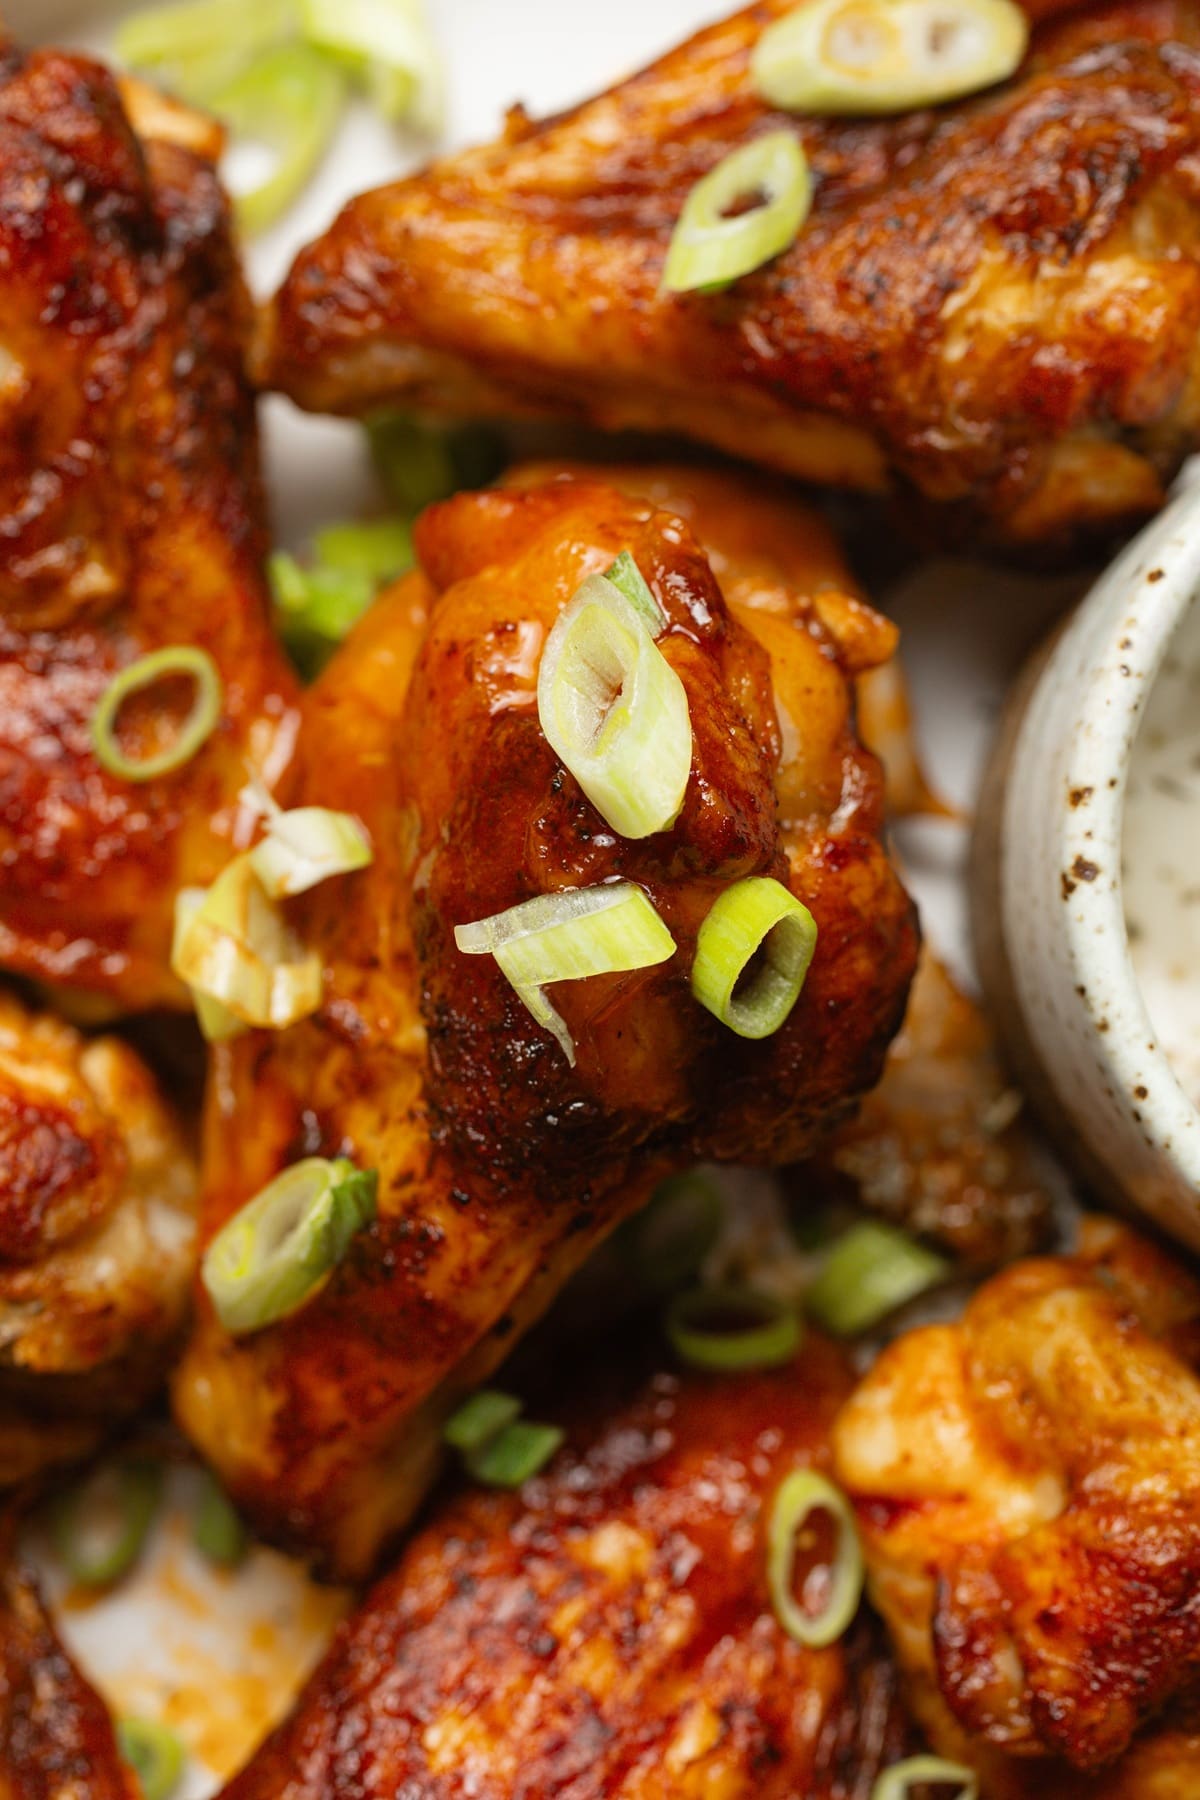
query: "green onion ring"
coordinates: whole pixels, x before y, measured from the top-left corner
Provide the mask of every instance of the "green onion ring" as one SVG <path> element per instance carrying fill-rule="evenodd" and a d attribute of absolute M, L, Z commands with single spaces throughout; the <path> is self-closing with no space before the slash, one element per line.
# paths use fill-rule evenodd
<path fill-rule="evenodd" d="M 805 1309 L 816 1322 L 835 1335 L 847 1338 L 862 1333 L 931 1287 L 945 1281 L 951 1272 L 949 1262 L 893 1227 L 876 1221 L 865 1221 L 848 1229 L 836 1240 L 805 1297 Z"/>
<path fill-rule="evenodd" d="M 723 159 L 689 192 L 669 246 L 661 284 L 663 292 L 718 291 L 757 269 L 792 245 L 812 205 L 812 184 L 807 159 L 793 131 L 779 129 L 739 147 Z M 757 195 L 765 197 L 757 204 L 737 214 L 730 211 L 741 200 Z"/>
<path fill-rule="evenodd" d="M 770 1036 L 784 1025 L 801 993 L 817 943 L 817 926 L 809 910 L 780 883 L 770 877 L 747 877 L 719 895 L 699 929 L 692 972 L 692 991 L 698 1001 L 738 1035 L 755 1040 Z M 738 992 L 751 962 L 762 951 L 763 965 Z"/>
<path fill-rule="evenodd" d="M 110 1588 L 135 1565 L 142 1553 L 160 1503 L 163 1473 L 157 1464 L 139 1457 L 106 1464 L 84 1483 L 61 1494 L 53 1504 L 49 1519 L 51 1538 L 57 1554 L 73 1582 L 86 1588 Z"/>
<path fill-rule="evenodd" d="M 979 1790 L 976 1774 L 967 1767 L 933 1755 L 924 1754 L 914 1756 L 892 1766 L 880 1774 L 872 1790 L 871 1800 L 908 1800 L 914 1786 L 960 1784 L 956 1800 L 977 1800 Z"/>
<path fill-rule="evenodd" d="M 637 609 L 651 633 L 656 636 L 664 629 L 666 619 L 654 595 L 630 552 L 624 550 L 604 572 L 604 577 Z"/>
<path fill-rule="evenodd" d="M 122 1718 L 116 1726 L 117 1745 L 122 1759 L 136 1774 L 143 1800 L 167 1800 L 177 1787 L 183 1774 L 185 1759 L 184 1747 L 175 1733 L 163 1724 L 138 1718 Z"/>
<path fill-rule="evenodd" d="M 97 760 L 106 771 L 132 782 L 144 782 L 171 773 L 188 762 L 199 750 L 219 723 L 223 701 L 223 683 L 213 658 L 202 648 L 192 645 L 171 645 L 149 653 L 116 674 L 101 697 L 91 723 L 92 746 Z M 140 761 L 125 756 L 120 747 L 115 728 L 120 709 L 133 694 L 141 692 L 163 679 L 180 675 L 191 677 L 196 688 L 192 708 L 169 749 Z"/>
<path fill-rule="evenodd" d="M 518 1418 L 521 1411 L 521 1402 L 514 1396 L 495 1390 L 480 1390 L 468 1397 L 449 1419 L 443 1429 L 443 1440 L 451 1447 L 465 1454 L 480 1451 Z"/>
<path fill-rule="evenodd" d="M 759 1291 L 738 1287 L 697 1288 L 673 1300 L 666 1314 L 666 1331 L 669 1342 L 683 1361 L 708 1372 L 729 1373 L 777 1367 L 791 1361 L 802 1341 L 803 1325 L 795 1310 L 785 1303 Z M 704 1322 L 732 1314 L 735 1318 L 748 1317 L 751 1323 L 724 1330 Z"/>
<path fill-rule="evenodd" d="M 864 1582 L 864 1562 L 851 1507 L 844 1494 L 825 1477 L 810 1469 L 797 1469 L 782 1482 L 773 1501 L 768 1527 L 768 1580 L 773 1608 L 781 1626 L 793 1640 L 812 1648 L 827 1647 L 842 1636 L 858 1609 Z M 830 1590 L 826 1605 L 819 1614 L 809 1613 L 796 1601 L 793 1590 L 798 1532 L 812 1512 L 825 1511 L 837 1525 L 837 1544 L 830 1570 Z"/>
<path fill-rule="evenodd" d="M 466 1456 L 466 1466 L 474 1479 L 484 1485 L 508 1489 L 518 1488 L 535 1475 L 549 1462 L 564 1441 L 564 1434 L 558 1427 L 518 1420 L 506 1426 L 475 1451 Z"/>
<path fill-rule="evenodd" d="M 234 1568 L 243 1560 L 248 1546 L 248 1534 L 244 1524 L 225 1491 L 209 1470 L 202 1470 L 192 1518 L 192 1535 L 194 1545 L 208 1561 L 219 1567 Z"/>

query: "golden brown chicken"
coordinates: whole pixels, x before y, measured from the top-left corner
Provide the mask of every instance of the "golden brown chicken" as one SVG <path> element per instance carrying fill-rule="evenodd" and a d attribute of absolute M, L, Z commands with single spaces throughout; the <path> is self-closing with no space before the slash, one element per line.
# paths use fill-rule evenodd
<path fill-rule="evenodd" d="M 921 496 L 963 514 L 962 524 L 1011 540 L 1037 540 L 1151 511 L 1200 424 L 1195 346 L 1200 325 L 1200 95 L 1194 75 L 1200 20 L 1194 0 L 1113 0 L 1040 25 L 1023 69 L 1002 89 L 952 106 L 880 120 L 786 119 L 755 97 L 749 59 L 762 31 L 795 0 L 759 0 L 596 101 L 538 126 L 514 111 L 503 140 L 353 201 L 325 236 L 300 255 L 277 300 L 265 369 L 271 381 L 311 408 L 359 413 L 392 401 L 468 411 L 555 413 L 608 426 L 679 432 L 811 480 Z M 688 190 L 736 145 L 787 123 L 804 144 L 816 181 L 814 210 L 792 249 L 724 293 L 676 296 L 659 291 L 667 245 Z"/>
<path fill-rule="evenodd" d="M 807 1150 L 873 1080 L 901 1013 L 917 945 L 912 910 L 883 852 L 880 768 L 855 740 L 848 675 L 893 635 L 862 608 L 824 618 L 790 569 L 762 579 L 762 608 L 724 598 L 687 523 L 598 481 L 569 480 L 461 497 L 427 513 L 417 532 L 423 571 L 377 605 L 310 693 L 298 754 L 297 789 L 307 802 L 358 811 L 375 843 L 374 865 L 296 902 L 295 924 L 323 956 L 326 998 L 318 1016 L 269 1039 L 256 1036 L 217 1049 L 206 1125 L 205 1237 L 287 1164 L 306 1154 L 347 1154 L 379 1172 L 379 1217 L 323 1291 L 297 1315 L 253 1336 L 231 1341 L 206 1304 L 174 1387 L 179 1418 L 244 1507 L 272 1536 L 316 1550 L 341 1573 L 362 1573 L 417 1501 L 438 1459 L 438 1422 L 501 1358 L 599 1240 L 644 1201 L 659 1174 L 699 1157 L 778 1163 Z M 536 710 L 537 664 L 545 634 L 585 575 L 602 570 L 629 549 L 671 621 L 660 644 L 688 691 L 694 736 L 692 774 L 681 817 L 670 831 L 633 843 L 616 838 L 548 747 Z M 489 958 L 460 955 L 451 929 L 545 892 L 619 876 L 641 883 L 677 938 L 679 953 L 656 969 L 557 985 L 550 991 L 578 1046 L 574 1069 Z M 775 1037 L 739 1040 L 693 1001 L 687 979 L 697 927 L 719 890 L 753 871 L 778 875 L 813 910 L 821 936 L 798 1006 Z"/>
<path fill-rule="evenodd" d="M 840 1415 L 834 1438 L 837 1476 L 855 1501 L 870 1571 L 870 1590 L 892 1633 L 917 1719 L 941 1751 L 980 1769 L 987 1796 L 1007 1800 L 1053 1792 L 1070 1800 L 1135 1800 L 1200 1792 L 1200 1631 L 1195 1602 L 1200 1549 L 1200 1287 L 1164 1254 L 1113 1222 L 1088 1221 L 1077 1256 L 1019 1263 L 990 1281 L 969 1304 L 961 1323 L 915 1330 L 890 1346 Z"/>
<path fill-rule="evenodd" d="M 195 1166 L 146 1066 L 126 1044 L 109 1036 L 86 1041 L 70 1027 L 49 1015 L 31 1013 L 0 991 L 0 1488 L 19 1482 L 51 1463 L 76 1458 L 91 1450 L 114 1420 L 131 1413 L 163 1382 L 166 1353 L 181 1332 L 195 1266 L 197 1191 Z"/>
<path fill-rule="evenodd" d="M 829 1423 L 849 1384 L 844 1365 L 829 1345 L 811 1339 L 795 1364 L 774 1372 L 719 1378 L 658 1372 L 631 1391 L 610 1366 L 603 1384 L 572 1376 L 568 1446 L 519 1494 L 469 1488 L 447 1502 L 345 1626 L 288 1719 L 228 1789 L 224 1800 L 333 1800 L 352 1791 L 365 1800 L 420 1793 L 424 1800 L 498 1800 L 570 1794 L 573 1800 L 712 1800 L 867 1800 L 879 1768 L 902 1754 L 906 1730 L 895 1702 L 894 1676 L 865 1617 L 833 1648 L 810 1651 L 789 1638 L 772 1614 L 765 1569 L 766 1523 L 775 1489 L 792 1468 L 827 1465 Z"/>
<path fill-rule="evenodd" d="M 47 50 L 26 55 L 0 48 L 0 253 L 6 270 L 0 389 L 0 964 L 44 980 L 100 991 L 129 1008 L 185 999 L 167 964 L 175 888 L 208 881 L 229 857 L 234 801 L 250 766 L 272 778 L 286 760 L 295 723 L 293 680 L 271 633 L 261 564 L 266 545 L 253 403 L 242 365 L 251 313 L 213 160 L 212 127 L 131 86 L 132 124 L 113 78 L 90 60 Z M 179 772 L 136 784 L 106 771 L 95 758 L 90 727 L 113 675 L 156 647 L 197 644 L 213 658 L 224 685 L 218 725 L 203 747 Z M 129 702 L 118 723 L 122 750 L 138 759 L 164 749 L 192 700 L 191 683 L 179 677 Z"/>

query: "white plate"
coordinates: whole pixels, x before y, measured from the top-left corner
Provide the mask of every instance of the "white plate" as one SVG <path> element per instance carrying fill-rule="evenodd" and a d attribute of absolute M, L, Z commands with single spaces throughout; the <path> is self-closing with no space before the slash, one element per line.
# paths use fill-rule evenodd
<path fill-rule="evenodd" d="M 337 1601 L 310 1589 L 297 1569 L 267 1551 L 257 1552 L 236 1576 L 216 1575 L 186 1545 L 186 1473 L 170 1484 L 175 1505 L 144 1568 L 110 1600 L 73 1607 L 50 1563 L 46 1572 L 68 1641 L 115 1711 L 162 1717 L 176 1724 L 196 1755 L 185 1800 L 197 1799 L 241 1762 L 270 1720 L 280 1714 L 332 1625 Z M 612 0 L 599 7 L 535 0 L 433 0 L 433 18 L 449 64 L 449 146 L 492 137 L 511 103 L 522 100 L 534 114 L 555 110 L 609 84 L 732 7 L 715 0 Z M 892 596 L 878 596 L 900 620 L 927 765 L 945 798 L 966 810 L 971 805 L 1000 698 L 1017 663 L 1067 596 L 1064 586 L 959 563 L 930 564 Z M 266 406 L 268 471 L 278 535 L 297 544 L 321 524 L 356 510 L 370 490 L 358 428 L 341 422 L 306 419 L 277 399 Z M 293 214 L 250 251 L 251 278 L 260 292 L 270 291 L 300 244 L 321 229 L 348 195 L 418 166 L 423 150 L 358 109 L 349 118 L 329 162 Z M 961 974 L 968 972 L 963 881 L 965 830 L 949 821 L 927 821 L 904 828 L 901 847 L 927 930 Z M 5 14 L 14 33 L 28 42 L 57 41 L 103 51 L 122 8 L 81 0 L 7 0 Z"/>

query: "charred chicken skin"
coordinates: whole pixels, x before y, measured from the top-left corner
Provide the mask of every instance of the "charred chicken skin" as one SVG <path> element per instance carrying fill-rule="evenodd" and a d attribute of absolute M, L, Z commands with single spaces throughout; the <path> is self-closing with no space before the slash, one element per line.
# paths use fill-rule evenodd
<path fill-rule="evenodd" d="M 437 1463 L 439 1421 L 500 1359 L 598 1241 L 645 1200 L 659 1174 L 700 1157 L 780 1163 L 806 1151 L 873 1080 L 901 1014 L 917 946 L 912 910 L 882 849 L 881 773 L 855 737 L 849 670 L 863 667 L 867 613 L 831 626 L 789 568 L 762 579 L 762 607 L 726 599 L 686 521 L 597 480 L 567 479 L 456 498 L 425 515 L 417 534 L 423 569 L 377 605 L 310 693 L 297 756 L 296 789 L 306 802 L 359 812 L 376 847 L 373 866 L 294 903 L 297 928 L 322 953 L 326 994 L 319 1015 L 269 1039 L 256 1035 L 216 1049 L 206 1132 L 203 1236 L 207 1237 L 283 1167 L 306 1153 L 346 1154 L 379 1173 L 379 1215 L 328 1284 L 300 1313 L 253 1336 L 231 1341 L 205 1302 L 174 1388 L 179 1418 L 249 1514 L 275 1538 L 316 1550 L 332 1569 L 357 1575 L 410 1513 Z M 695 743 L 684 809 L 672 830 L 636 843 L 617 839 L 556 759 L 539 727 L 535 684 L 543 639 L 585 576 L 630 550 L 669 618 L 660 646 L 687 690 Z M 641 883 L 680 945 L 672 961 L 634 975 L 558 984 L 551 991 L 578 1047 L 574 1069 L 489 959 L 459 954 L 452 929 L 543 893 L 622 877 Z M 688 979 L 697 928 L 721 889 L 753 872 L 785 881 L 818 919 L 818 951 L 799 1002 L 782 1031 L 756 1044 L 733 1036 L 692 999 Z"/>
<path fill-rule="evenodd" d="M 30 1012 L 0 992 L 0 1488 L 20 1482 L 52 1463 L 77 1457 L 91 1450 L 114 1421 L 135 1411 L 162 1383 L 166 1353 L 181 1333 L 195 1263 L 197 1190 L 195 1165 L 147 1068 L 129 1046 L 110 1036 L 87 1041 L 55 1017 Z"/>
<path fill-rule="evenodd" d="M 881 120 L 822 120 L 773 114 L 754 93 L 749 60 L 761 35 L 795 0 L 759 0 L 595 101 L 540 125 L 514 111 L 503 139 L 353 201 L 325 235 L 300 255 L 277 300 L 266 358 L 267 377 L 309 408 L 359 413 L 393 401 L 467 411 L 556 413 L 606 426 L 674 430 L 807 479 L 877 492 L 893 489 L 939 504 L 943 536 L 953 513 L 1000 540 L 1037 541 L 1152 511 L 1200 423 L 1195 344 L 1200 326 L 1200 14 L 1191 0 L 1111 0 L 1038 25 L 1025 63 L 1008 84 L 966 102 Z M 725 155 L 768 129 L 794 129 L 816 178 L 814 209 L 792 248 L 724 293 L 674 296 L 659 289 L 668 245 L 687 193 Z"/>
<path fill-rule="evenodd" d="M 294 722 L 292 678 L 271 633 L 261 564 L 266 545 L 253 404 L 243 365 L 251 314 L 213 161 L 220 135 L 181 109 L 130 85 L 127 110 L 112 76 L 91 61 L 49 50 L 26 54 L 0 47 L 0 251 L 6 272 L 0 391 L 0 965 L 44 980 L 103 992 L 126 1009 L 187 999 L 168 969 L 173 897 L 178 886 L 210 881 L 229 856 L 235 797 L 251 767 L 272 778 L 286 758 Z M 212 655 L 224 685 L 219 725 L 196 756 L 173 774 L 136 784 L 106 771 L 95 758 L 91 729 L 98 703 L 116 673 L 157 647 L 196 644 Z M 162 750 L 191 703 L 191 686 L 181 678 L 130 702 L 118 722 L 122 748 L 135 758 Z"/>
<path fill-rule="evenodd" d="M 1195 1613 L 1200 1487 L 1200 1287 L 1162 1253 L 1113 1222 L 1087 1223 L 1077 1256 L 1018 1263 L 991 1280 L 970 1303 L 960 1323 L 916 1330 L 890 1345 L 839 1417 L 834 1439 L 837 1476 L 856 1502 L 874 1600 L 891 1630 L 917 1719 L 940 1751 L 979 1768 L 986 1794 L 1007 1800 L 1053 1792 L 1078 1800 L 1128 1800 L 1191 1793 L 1200 1785 L 1200 1640 Z"/>
<path fill-rule="evenodd" d="M 726 1379 L 658 1373 L 632 1395 L 588 1392 L 570 1408 L 568 1446 L 519 1494 L 471 1488 L 446 1502 L 342 1630 L 290 1716 L 227 1791 L 224 1800 L 330 1800 L 351 1792 L 367 1800 L 419 1793 L 426 1800 L 502 1800 L 569 1793 L 576 1800 L 643 1800 L 721 1795 L 724 1800 L 867 1800 L 879 1768 L 903 1753 L 905 1728 L 895 1703 L 894 1676 L 865 1617 L 833 1648 L 810 1651 L 787 1637 L 772 1613 L 765 1577 L 766 1518 L 778 1483 L 797 1466 L 827 1467 L 829 1422 L 848 1385 L 845 1369 L 830 1346 L 810 1340 L 796 1366 Z"/>

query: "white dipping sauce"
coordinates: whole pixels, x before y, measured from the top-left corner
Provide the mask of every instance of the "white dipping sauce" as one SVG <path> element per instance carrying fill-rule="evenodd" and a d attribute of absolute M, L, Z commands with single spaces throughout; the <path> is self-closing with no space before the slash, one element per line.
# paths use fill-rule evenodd
<path fill-rule="evenodd" d="M 1146 1007 L 1162 1048 L 1190 1099 L 1200 1105 L 1200 602 L 1193 602 L 1175 637 L 1149 697 L 1130 761 L 1123 822 L 1123 887 L 1130 951 Z"/>

